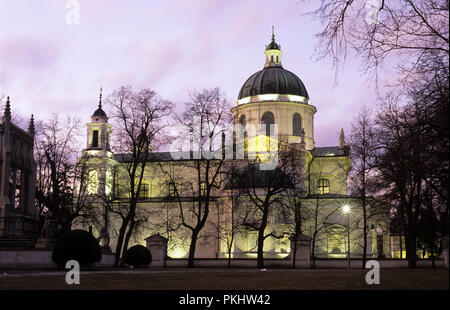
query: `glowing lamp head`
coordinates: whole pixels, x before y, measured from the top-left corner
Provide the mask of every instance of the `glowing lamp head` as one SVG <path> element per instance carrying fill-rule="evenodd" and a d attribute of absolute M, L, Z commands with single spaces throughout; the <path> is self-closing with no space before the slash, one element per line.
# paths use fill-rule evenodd
<path fill-rule="evenodd" d="M 344 214 L 348 214 L 350 211 L 350 206 L 346 205 L 345 205 L 341 208 L 343 208 L 343 212 Z"/>

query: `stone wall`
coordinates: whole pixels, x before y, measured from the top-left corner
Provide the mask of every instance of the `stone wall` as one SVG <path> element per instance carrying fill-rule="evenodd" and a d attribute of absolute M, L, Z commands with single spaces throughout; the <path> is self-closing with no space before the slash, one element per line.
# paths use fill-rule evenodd
<path fill-rule="evenodd" d="M 52 250 L 41 250 L 35 249 L 33 250 L 0 250 L 0 269 L 56 269 L 56 264 L 52 260 Z M 94 264 L 94 267 L 110 267 L 114 266 L 114 255 L 107 254 L 103 254 L 101 262 Z"/>

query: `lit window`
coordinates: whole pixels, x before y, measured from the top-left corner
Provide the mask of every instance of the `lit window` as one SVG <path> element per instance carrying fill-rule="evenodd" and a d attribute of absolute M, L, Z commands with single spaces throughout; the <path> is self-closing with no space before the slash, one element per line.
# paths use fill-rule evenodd
<path fill-rule="evenodd" d="M 108 196 L 112 193 L 113 184 L 113 178 L 112 174 L 110 170 L 107 170 L 106 173 L 105 195 Z"/>
<path fill-rule="evenodd" d="M 119 181 L 119 174 L 116 170 L 114 173 L 113 189 L 114 195 L 114 196 L 118 197 L 120 196 Z"/>
<path fill-rule="evenodd" d="M 142 182 L 139 190 L 139 198 L 144 198 L 148 197 L 149 191 L 149 184 L 143 183 Z"/>
<path fill-rule="evenodd" d="M 169 197 L 176 197 L 177 195 L 177 187 L 175 183 L 171 182 L 168 185 L 168 193 Z"/>
<path fill-rule="evenodd" d="M 330 181 L 327 179 L 319 179 L 318 182 L 318 193 L 321 194 L 329 194 L 330 186 Z"/>
<path fill-rule="evenodd" d="M 207 195 L 207 184 L 204 182 L 203 181 L 200 185 L 200 195 L 204 197 L 205 196 Z"/>
<path fill-rule="evenodd" d="M 88 177 L 86 181 L 87 183 L 87 192 L 89 195 L 93 195 L 97 194 L 98 190 L 98 174 L 96 170 L 90 170 L 88 173 Z"/>

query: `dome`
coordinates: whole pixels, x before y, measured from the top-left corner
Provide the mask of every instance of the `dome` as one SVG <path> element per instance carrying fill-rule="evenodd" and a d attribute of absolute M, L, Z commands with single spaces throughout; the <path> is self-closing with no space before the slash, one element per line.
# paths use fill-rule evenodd
<path fill-rule="evenodd" d="M 277 49 L 275 50 L 280 50 L 280 47 L 273 39 L 270 44 L 266 46 L 266 50 Z"/>
<path fill-rule="evenodd" d="M 106 113 L 104 111 L 100 106 L 94 113 L 92 116 L 105 117 L 107 117 Z"/>
<path fill-rule="evenodd" d="M 107 116 L 105 112 L 102 108 L 102 86 L 100 89 L 99 101 L 98 108 L 94 113 L 92 116 L 93 117 L 102 117 L 107 118 Z"/>
<path fill-rule="evenodd" d="M 293 73 L 284 69 L 280 66 L 268 66 L 250 76 L 242 87 L 239 93 L 238 100 L 246 97 L 264 94 L 285 94 L 302 96 L 309 99 L 309 96 L 303 82 Z"/>

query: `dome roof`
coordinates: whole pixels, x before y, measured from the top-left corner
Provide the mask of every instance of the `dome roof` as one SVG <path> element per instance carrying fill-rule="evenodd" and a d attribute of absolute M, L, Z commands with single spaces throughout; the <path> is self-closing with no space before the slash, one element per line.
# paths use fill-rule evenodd
<path fill-rule="evenodd" d="M 102 117 L 107 118 L 107 116 L 105 112 L 102 108 L 102 87 L 100 88 L 99 101 L 98 108 L 94 113 L 92 116 L 93 117 Z"/>
<path fill-rule="evenodd" d="M 263 94 L 285 94 L 302 96 L 309 99 L 308 93 L 302 81 L 293 73 L 284 69 L 280 66 L 268 66 L 250 76 L 242 87 L 239 93 L 238 100 L 246 97 Z"/>
<path fill-rule="evenodd" d="M 273 38 L 270 44 L 266 46 L 266 50 L 277 49 L 275 50 L 280 50 L 280 47 L 274 40 Z"/>
<path fill-rule="evenodd" d="M 106 113 L 104 111 L 100 106 L 94 113 L 92 116 L 105 117 L 107 117 Z"/>

